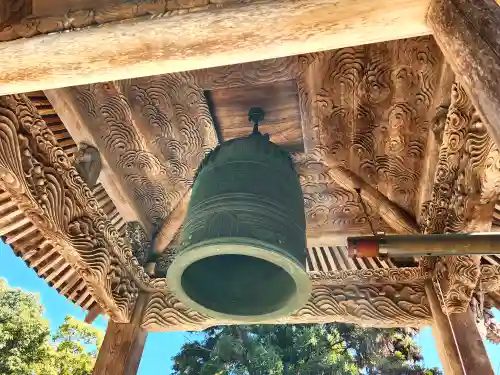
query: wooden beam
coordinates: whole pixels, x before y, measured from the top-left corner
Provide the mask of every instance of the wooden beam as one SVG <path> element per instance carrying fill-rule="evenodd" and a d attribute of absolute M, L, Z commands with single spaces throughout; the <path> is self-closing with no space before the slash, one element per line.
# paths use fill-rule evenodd
<path fill-rule="evenodd" d="M 500 6 L 493 0 L 433 0 L 430 6 L 427 20 L 437 42 L 451 67 L 464 85 L 467 93 L 474 105 L 480 113 L 484 122 L 496 144 L 500 146 Z"/>
<path fill-rule="evenodd" d="M 103 313 L 103 311 L 99 304 L 95 303 L 88 311 L 84 319 L 85 323 L 92 324 L 97 317 Z"/>
<path fill-rule="evenodd" d="M 326 164 L 330 169 L 328 172 L 329 177 L 337 184 L 349 190 L 358 190 L 361 196 L 369 205 L 373 207 L 386 222 L 390 226 L 399 234 L 415 234 L 420 232 L 417 224 L 413 218 L 400 207 L 385 196 L 380 192 L 365 181 L 359 176 L 345 167 L 339 165 L 333 156 L 327 155 L 324 160 L 320 159 L 318 161 Z"/>
<path fill-rule="evenodd" d="M 10 57 L 0 62 L 0 95 L 22 92 L 177 72 L 287 56 L 305 53 L 429 34 L 429 29 L 425 22 L 428 0 L 301 0 L 297 1 L 273 0 L 252 2 L 248 4 L 231 4 L 217 8 L 210 6 L 202 11 L 160 15 L 135 19 L 128 22 L 116 22 L 69 32 L 48 34 L 33 38 L 14 40 L 0 44 L 0 55 Z"/>
<path fill-rule="evenodd" d="M 65 91 L 59 90 L 46 90 L 45 94 L 74 141 L 77 143 L 96 146 L 97 142 L 86 124 L 87 118 L 82 114 L 72 98 Z M 119 182 L 120 178 L 112 167 L 113 163 L 108 161 L 105 154 L 100 153 L 100 165 L 101 170 L 99 178 L 107 193 L 115 205 L 118 211 L 125 221 L 131 222 L 136 221 L 140 223 L 149 235 L 152 230 L 150 225 L 145 218 L 140 216 L 139 212 L 134 202 L 129 196 L 127 192 Z"/>
<path fill-rule="evenodd" d="M 117 323 L 109 321 L 108 326 L 104 340 L 99 352 L 97 360 L 92 375 L 136 375 L 138 370 L 147 335 L 147 331 L 140 326 L 144 308 L 150 298 L 149 294 L 140 294 L 137 300 L 132 320 L 128 323 Z"/>
<path fill-rule="evenodd" d="M 191 195 L 192 190 L 190 188 L 166 220 L 158 234 L 156 236 L 154 241 L 153 250 L 154 253 L 161 253 L 166 250 L 169 245 L 170 245 L 176 234 L 179 230 L 186 216 Z"/>
<path fill-rule="evenodd" d="M 438 340 L 435 341 L 439 346 L 438 351 L 445 370 L 445 375 L 465 375 L 470 374 L 495 375 L 485 349 L 484 344 L 480 335 L 473 315 L 470 309 L 465 312 L 456 314 L 451 314 L 447 317 L 443 312 L 438 298 L 432 282 L 429 281 L 425 283 L 425 289 L 434 321 L 433 330 L 437 331 Z"/>

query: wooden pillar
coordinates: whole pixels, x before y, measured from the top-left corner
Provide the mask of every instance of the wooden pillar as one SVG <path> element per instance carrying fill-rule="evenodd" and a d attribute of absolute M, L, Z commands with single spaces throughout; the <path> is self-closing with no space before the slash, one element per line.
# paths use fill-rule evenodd
<path fill-rule="evenodd" d="M 128 323 L 117 323 L 109 321 L 108 326 L 103 343 L 100 349 L 96 363 L 93 371 L 93 375 L 136 375 L 138 370 L 147 335 L 147 331 L 141 328 L 140 324 L 143 311 L 150 297 L 149 294 L 142 294 L 138 297 L 132 320 Z"/>
<path fill-rule="evenodd" d="M 436 338 L 436 343 L 443 367 L 445 371 L 445 375 L 468 375 L 472 374 L 491 375 L 495 375 L 486 352 L 485 347 L 476 325 L 474 317 L 470 309 L 463 313 L 450 314 L 449 319 L 443 312 L 432 282 L 427 281 L 425 287 L 434 322 L 433 327 L 433 332 Z"/>
<path fill-rule="evenodd" d="M 492 137 L 496 144 L 500 146 L 500 6 L 493 0 L 432 0 L 426 21 L 432 30 L 436 40 L 457 78 L 464 86 L 467 93 L 474 105 L 478 110 Z"/>

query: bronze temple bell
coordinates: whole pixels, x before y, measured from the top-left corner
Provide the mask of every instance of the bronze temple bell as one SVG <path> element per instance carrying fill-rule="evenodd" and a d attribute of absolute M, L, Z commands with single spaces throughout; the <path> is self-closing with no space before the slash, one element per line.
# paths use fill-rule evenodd
<path fill-rule="evenodd" d="M 197 172 L 186 218 L 183 224 L 180 249 L 168 270 L 167 277 L 171 289 L 180 301 L 190 308 L 216 318 L 230 322 L 260 322 L 290 315 L 306 303 L 311 292 L 311 282 L 305 270 L 306 256 L 305 214 L 301 187 L 289 154 L 258 131 L 258 123 L 263 117 L 263 110 L 251 109 L 249 117 L 254 123 L 254 132 L 249 136 L 224 142 L 205 157 Z"/>

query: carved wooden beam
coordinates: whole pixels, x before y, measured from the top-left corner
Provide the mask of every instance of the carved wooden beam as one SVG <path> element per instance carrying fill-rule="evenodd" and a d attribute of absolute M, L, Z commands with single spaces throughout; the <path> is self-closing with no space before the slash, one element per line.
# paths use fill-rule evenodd
<path fill-rule="evenodd" d="M 88 128 L 87 118 L 82 114 L 73 98 L 69 93 L 59 90 L 47 90 L 45 94 L 74 141 L 81 144 L 87 144 L 97 149 L 98 143 Z M 101 150 L 100 155 L 102 166 L 102 170 L 100 174 L 101 183 L 117 208 L 124 220 L 131 222 L 137 221 L 143 226 L 148 233 L 153 232 L 145 217 L 140 216 L 139 211 L 135 207 L 134 201 L 129 198 L 127 192 L 119 182 L 120 180 L 119 175 L 113 170 L 113 160 L 108 160 L 108 156 Z"/>
<path fill-rule="evenodd" d="M 15 203 L 47 240 L 89 287 L 93 296 L 112 320 L 123 322 L 128 321 L 134 306 L 139 287 L 134 279 L 147 284 L 149 279 L 137 262 L 117 231 L 110 223 L 88 187 L 72 165 L 71 161 L 61 148 L 57 146 L 57 141 L 30 101 L 24 95 L 0 97 L 0 188 L 9 194 Z"/>
<path fill-rule="evenodd" d="M 141 9 L 131 14 L 143 16 L 126 22 L 112 22 L 100 27 L 89 27 L 74 32 L 54 33 L 65 29 L 66 24 L 69 30 L 99 23 L 96 14 L 107 19 L 123 19 L 123 11 L 91 10 L 44 21 L 37 19 L 33 23 L 28 20 L 3 32 L 4 40 L 33 35 L 51 33 L 40 37 L 14 40 L 0 44 L 0 54 L 10 57 L 0 63 L 0 94 L 22 92 L 191 70 L 294 55 L 305 53 L 430 34 L 424 19 L 428 4 L 426 0 L 379 0 L 376 5 L 370 0 L 301 0 L 297 1 L 279 0 L 241 4 L 229 3 L 221 7 L 217 4 L 209 4 L 205 7 L 170 14 L 161 2 L 160 9 L 152 3 L 141 5 L 131 4 L 129 11 Z M 28 33 L 23 34 L 18 31 L 27 29 Z"/>
<path fill-rule="evenodd" d="M 391 201 L 376 189 L 366 182 L 359 176 L 342 166 L 338 165 L 338 163 L 331 155 L 326 155 L 323 159 L 317 160 L 329 166 L 328 176 L 337 184 L 349 190 L 357 190 L 361 196 L 370 206 L 374 208 L 387 223 L 391 227 L 398 233 L 403 234 L 419 233 L 419 229 L 417 224 L 412 217 L 397 205 Z"/>
<path fill-rule="evenodd" d="M 409 284 L 420 283 L 428 279 L 432 276 L 430 272 L 420 267 L 403 267 L 399 268 L 383 268 L 352 270 L 345 270 L 333 272 L 307 272 L 314 285 L 333 286 L 344 285 L 364 285 L 400 283 L 403 284 Z"/>
<path fill-rule="evenodd" d="M 435 101 L 436 109 L 429 128 L 427 132 L 427 143 L 425 149 L 424 163 L 421 170 L 419 186 L 419 197 L 416 207 L 421 207 L 427 201 L 431 199 L 432 190 L 436 168 L 439 158 L 439 151 L 443 141 L 443 132 L 445 125 L 447 112 L 451 102 L 451 97 L 452 87 L 455 81 L 455 76 L 449 64 L 443 63 L 442 72 L 438 86 L 438 92 L 435 97 Z M 422 212 L 417 209 L 416 216 L 417 223 L 421 221 L 420 216 Z"/>
<path fill-rule="evenodd" d="M 312 323 L 342 322 L 359 324 L 363 326 L 384 327 L 422 327 L 431 323 L 430 312 L 422 282 L 409 285 L 403 284 L 318 286 L 314 286 L 309 302 L 294 315 L 276 321 L 263 323 L 289 323 L 293 324 Z M 142 322 L 142 327 L 150 331 L 191 330 L 201 330 L 214 325 L 229 324 L 199 313 L 185 307 L 178 301 L 172 293 L 166 291 L 153 294 L 145 310 Z"/>
<path fill-rule="evenodd" d="M 481 115 L 483 120 L 496 144 L 500 145 L 500 95 L 500 6 L 493 0 L 432 0 L 427 19 L 429 25 L 432 29 L 435 38 L 448 62 L 464 85 L 464 89 L 468 94 L 470 99 Z"/>
<path fill-rule="evenodd" d="M 462 85 L 456 84 L 452 88 L 451 102 L 442 132 L 442 140 L 432 188 L 431 199 L 423 204 L 420 221 L 423 233 L 465 233 L 490 231 L 494 207 L 500 192 L 500 153 L 490 137 Z M 449 312 L 466 312 L 480 276 L 480 256 L 458 256 L 456 257 L 444 257 L 438 262 L 436 270 L 441 277 L 441 286 L 445 295 L 445 304 Z"/>
<path fill-rule="evenodd" d="M 192 190 L 189 187 L 189 189 L 171 213 L 156 236 L 154 241 L 153 250 L 156 253 L 161 253 L 168 248 L 175 236 L 179 230 L 186 216 Z"/>
<path fill-rule="evenodd" d="M 213 121 L 202 88 L 186 74 L 151 77 L 126 81 L 102 83 L 55 90 L 47 90 L 46 94 L 74 139 L 80 142 L 89 142 L 98 149 L 105 166 L 101 175 L 101 182 L 126 221 L 139 221 L 150 237 L 161 227 L 181 200 L 185 191 L 191 186 L 194 173 L 205 154 L 217 144 Z"/>

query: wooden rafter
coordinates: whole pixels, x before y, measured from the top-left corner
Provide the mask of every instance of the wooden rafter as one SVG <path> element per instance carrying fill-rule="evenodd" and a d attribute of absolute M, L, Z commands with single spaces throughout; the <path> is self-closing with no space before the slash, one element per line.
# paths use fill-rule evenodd
<path fill-rule="evenodd" d="M 212 5 L 201 11 L 172 15 L 163 12 L 152 12 L 156 17 L 135 19 L 125 23 L 110 23 L 100 27 L 92 27 L 74 32 L 44 35 L 37 38 L 20 39 L 0 44 L 0 54 L 10 57 L 0 63 L 0 94 L 5 94 L 145 76 L 212 67 L 294 55 L 298 54 L 429 34 L 429 30 L 425 22 L 425 15 L 428 5 L 426 0 L 381 0 L 376 3 L 370 0 L 302 0 L 298 1 L 274 0 L 219 7 Z M 56 25 L 65 24 L 70 17 L 64 15 L 61 22 L 51 19 L 50 24 Z M 58 25 L 55 31 L 48 28 L 41 31 L 50 32 L 61 30 Z M 94 9 L 89 14 L 96 14 Z"/>

